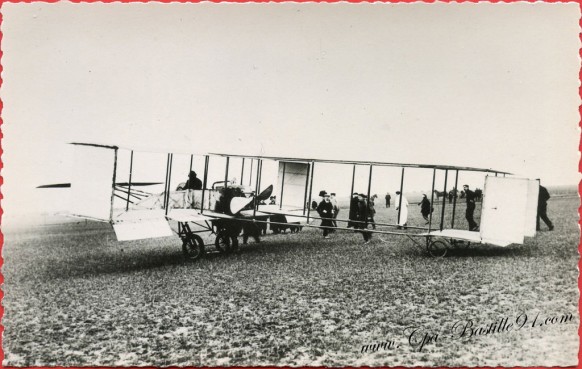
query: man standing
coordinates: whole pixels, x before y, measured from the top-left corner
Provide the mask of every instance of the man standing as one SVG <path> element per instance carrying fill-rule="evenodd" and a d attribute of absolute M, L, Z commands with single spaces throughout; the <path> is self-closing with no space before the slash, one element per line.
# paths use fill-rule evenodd
<path fill-rule="evenodd" d="M 385 197 L 386 203 L 386 208 L 390 208 L 390 204 L 391 196 L 388 192 Z"/>
<path fill-rule="evenodd" d="M 396 191 L 396 196 L 397 194 L 395 205 L 396 203 L 396 212 L 400 209 L 398 221 L 398 225 L 397 229 L 402 229 L 402 227 L 407 228 L 408 206 L 409 205 L 407 199 L 402 195 L 400 191 Z"/>
<path fill-rule="evenodd" d="M 348 228 L 352 227 L 356 228 L 356 223 L 358 216 L 358 204 L 359 202 L 358 197 L 358 193 L 353 193 L 352 198 L 350 203 L 349 216 Z"/>
<path fill-rule="evenodd" d="M 335 219 L 336 219 L 339 212 L 338 202 L 336 198 L 336 194 L 335 193 L 331 193 L 330 196 L 330 202 L 332 203 L 333 209 L 333 223 L 334 227 L 337 227 L 337 223 Z"/>
<path fill-rule="evenodd" d="M 476 196 L 474 192 L 470 190 L 468 185 L 466 183 L 463 187 L 465 194 L 467 207 L 466 210 L 466 219 L 469 225 L 469 231 L 478 231 L 478 226 L 473 217 L 475 208 L 475 198 Z"/>
<path fill-rule="evenodd" d="M 430 213 L 432 213 L 431 203 L 428 199 L 426 194 L 422 194 L 423 197 L 421 201 L 418 205 L 422 206 L 421 207 L 421 213 L 427 224 L 429 223 L 429 217 Z"/>
<path fill-rule="evenodd" d="M 553 231 L 554 227 L 551 221 L 547 215 L 547 202 L 550 198 L 550 194 L 546 188 L 540 185 L 539 187 L 538 206 L 537 211 L 536 226 L 536 230 L 540 232 L 540 217 L 548 227 L 549 231 Z"/>
<path fill-rule="evenodd" d="M 367 215 L 368 211 L 367 204 L 367 200 L 363 194 L 359 194 L 357 198 L 357 218 L 358 222 L 354 226 L 355 229 L 361 229 L 364 240 L 367 245 L 372 237 L 371 233 L 367 231 Z"/>
<path fill-rule="evenodd" d="M 323 234 L 324 238 L 329 238 L 328 234 L 332 231 L 333 223 L 333 206 L 330 200 L 330 195 L 325 192 L 326 191 L 321 191 L 319 195 L 323 197 L 323 200 L 318 204 L 317 211 L 320 217 L 322 218 L 321 225 L 323 227 Z"/>

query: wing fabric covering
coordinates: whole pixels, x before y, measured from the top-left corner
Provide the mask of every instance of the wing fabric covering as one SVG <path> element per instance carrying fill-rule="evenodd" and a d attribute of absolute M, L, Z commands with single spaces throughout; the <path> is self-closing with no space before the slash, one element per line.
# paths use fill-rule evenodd
<path fill-rule="evenodd" d="M 519 244 L 523 244 L 526 227 L 532 220 L 527 218 L 532 216 L 531 211 L 528 211 L 528 199 L 529 179 L 494 177 L 486 176 L 480 232 L 483 242 L 503 246 L 513 243 Z"/>
<path fill-rule="evenodd" d="M 283 186 L 283 194 L 282 199 L 278 199 L 283 202 L 279 205 L 294 208 L 303 208 L 304 204 L 305 192 L 309 167 L 309 164 L 305 163 L 285 162 L 280 162 L 278 172 L 278 188 L 280 192 Z M 283 173 L 283 168 L 284 170 L 284 176 Z"/>
<path fill-rule="evenodd" d="M 113 186 L 115 179 L 116 149 L 110 148 L 87 146 L 79 146 L 74 147 L 75 152 L 74 167 L 71 185 L 72 203 L 71 209 L 72 214 L 95 219 L 107 221 L 111 220 Z"/>
<path fill-rule="evenodd" d="M 113 227 L 118 241 L 126 241 L 143 239 L 173 236 L 173 231 L 165 218 L 162 216 L 157 219 L 146 219 L 133 222 L 121 222 L 113 224 Z"/>
<path fill-rule="evenodd" d="M 525 222 L 524 227 L 525 227 L 524 234 L 527 237 L 534 237 L 536 234 L 536 222 L 538 201 L 539 189 L 539 180 L 529 180 L 528 182 L 527 205 Z"/>

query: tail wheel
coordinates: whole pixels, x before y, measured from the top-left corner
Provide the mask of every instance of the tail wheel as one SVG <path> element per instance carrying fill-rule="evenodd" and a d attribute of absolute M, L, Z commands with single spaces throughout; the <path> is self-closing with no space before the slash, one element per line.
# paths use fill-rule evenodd
<path fill-rule="evenodd" d="M 448 248 L 447 244 L 443 241 L 439 240 L 435 240 L 435 241 L 430 242 L 427 247 L 427 249 L 430 255 L 434 257 L 443 257 L 447 254 Z"/>
<path fill-rule="evenodd" d="M 183 243 L 182 247 L 184 256 L 187 259 L 192 260 L 196 260 L 203 256 L 204 252 L 204 245 L 203 241 L 201 237 L 195 234 L 191 234 L 183 239 Z"/>

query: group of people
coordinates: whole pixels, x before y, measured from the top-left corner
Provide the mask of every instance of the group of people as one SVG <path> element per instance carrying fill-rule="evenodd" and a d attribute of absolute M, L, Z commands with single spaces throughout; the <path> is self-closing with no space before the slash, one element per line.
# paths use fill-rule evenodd
<path fill-rule="evenodd" d="M 362 194 L 354 193 L 350 205 L 348 228 L 353 228 L 360 231 L 363 235 L 365 243 L 369 242 L 371 238 L 371 233 L 365 231 L 367 223 L 371 223 L 375 229 L 374 218 L 375 211 L 373 197 L 368 202 L 366 196 Z M 320 191 L 319 195 L 322 199 L 316 209 L 321 218 L 321 225 L 323 229 L 323 234 L 324 238 L 329 238 L 329 234 L 334 232 L 337 225 L 336 219 L 340 210 L 334 193 L 328 193 L 325 191 Z"/>

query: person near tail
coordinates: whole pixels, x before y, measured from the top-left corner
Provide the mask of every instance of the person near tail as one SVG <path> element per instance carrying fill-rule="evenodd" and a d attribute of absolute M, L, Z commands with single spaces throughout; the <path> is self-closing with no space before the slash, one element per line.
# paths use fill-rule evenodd
<path fill-rule="evenodd" d="M 477 231 L 479 227 L 478 226 L 474 219 L 474 213 L 476 205 L 475 204 L 476 196 L 474 192 L 469 189 L 469 185 L 465 184 L 463 187 L 464 189 L 467 207 L 466 210 L 466 219 L 469 225 L 469 231 Z"/>
<path fill-rule="evenodd" d="M 538 202 L 536 222 L 536 230 L 540 232 L 540 217 L 548 227 L 550 231 L 553 231 L 554 226 L 550 219 L 548 218 L 547 213 L 547 202 L 550 198 L 550 195 L 548 191 L 545 187 L 540 185 L 539 188 Z"/>

